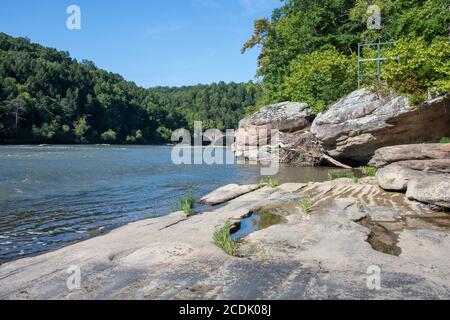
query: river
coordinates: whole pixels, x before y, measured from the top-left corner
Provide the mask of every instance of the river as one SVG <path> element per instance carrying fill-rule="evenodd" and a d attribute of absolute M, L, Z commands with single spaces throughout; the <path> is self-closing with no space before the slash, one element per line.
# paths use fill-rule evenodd
<path fill-rule="evenodd" d="M 150 146 L 46 146 L 42 147 L 26 146 L 0 146 L 0 264 L 20 258 L 39 254 L 99 235 L 118 227 L 134 221 L 164 215 L 172 212 L 177 199 L 191 192 L 199 197 L 217 188 L 230 183 L 256 183 L 261 179 L 259 166 L 245 164 L 223 165 L 175 165 L 171 160 L 172 147 Z M 329 168 L 304 168 L 282 167 L 278 175 L 281 182 L 326 181 Z"/>

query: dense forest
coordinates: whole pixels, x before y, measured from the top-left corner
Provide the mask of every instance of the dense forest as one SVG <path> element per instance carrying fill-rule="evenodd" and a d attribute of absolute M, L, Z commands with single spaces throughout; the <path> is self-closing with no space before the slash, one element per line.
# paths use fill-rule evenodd
<path fill-rule="evenodd" d="M 192 131 L 194 121 L 204 121 L 204 128 L 235 128 L 242 117 L 264 105 L 285 101 L 308 102 L 316 113 L 324 111 L 332 103 L 357 88 L 357 44 L 392 40 L 393 44 L 382 48 L 382 56 L 387 59 L 382 66 L 381 80 L 368 78 L 364 84 L 383 91 L 389 90 L 408 95 L 413 105 L 419 103 L 431 95 L 450 92 L 450 17 L 449 0 L 283 0 L 270 18 L 256 20 L 254 34 L 243 46 L 242 52 L 260 46 L 258 82 L 202 85 L 174 88 L 161 87 L 145 89 L 125 80 L 120 76 L 98 68 L 90 61 L 75 61 L 68 53 L 34 44 L 24 38 L 16 38 L 0 33 L 0 143 L 169 143 L 173 129 L 186 128 Z M 381 29 L 369 29 L 367 23 L 371 4 L 381 8 Z M 363 73 L 373 73 L 376 65 L 364 65 Z M 361 54 L 370 58 L 375 53 L 367 48 Z"/>
<path fill-rule="evenodd" d="M 450 15 L 449 0 L 285 0 L 281 6 L 274 11 L 271 18 L 265 18 L 255 21 L 255 33 L 243 47 L 242 52 L 257 46 L 262 48 L 257 75 L 261 78 L 264 92 L 258 100 L 258 106 L 289 100 L 309 103 L 317 113 L 326 109 L 328 105 L 357 88 L 357 54 L 358 43 L 383 42 L 394 42 L 393 45 L 383 47 L 383 57 L 390 58 L 383 65 L 382 84 L 402 94 L 409 95 L 414 103 L 420 102 L 430 93 L 450 92 Z M 374 14 L 370 9 L 370 5 L 377 5 L 381 14 L 381 29 L 368 28 L 368 19 Z M 372 73 L 376 65 L 365 65 L 364 73 Z M 368 49 L 362 55 L 371 58 L 374 53 Z M 369 78 L 368 84 L 374 84 Z"/>
<path fill-rule="evenodd" d="M 148 144 L 169 142 L 173 129 L 184 128 L 192 130 L 194 121 L 203 121 L 205 129 L 212 128 L 224 129 L 235 128 L 243 115 L 244 109 L 254 105 L 257 93 L 257 86 L 252 83 L 241 84 L 220 82 L 216 84 L 171 88 L 162 87 L 145 89 L 125 80 L 120 76 L 98 68 L 90 61 L 78 62 L 67 53 L 32 43 L 27 38 L 14 38 L 0 32 L 0 143 L 58 143 L 144 143 Z"/>

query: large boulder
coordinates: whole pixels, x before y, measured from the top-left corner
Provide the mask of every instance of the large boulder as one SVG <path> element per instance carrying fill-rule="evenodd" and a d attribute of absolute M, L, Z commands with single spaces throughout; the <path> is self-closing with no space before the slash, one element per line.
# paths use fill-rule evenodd
<path fill-rule="evenodd" d="M 376 150 L 383 147 L 404 144 L 434 142 L 445 136 L 450 136 L 450 102 L 448 97 L 439 97 L 428 101 L 416 107 L 409 105 L 407 98 L 393 94 L 381 95 L 368 89 L 360 89 L 345 97 L 330 107 L 328 111 L 319 115 L 312 124 L 311 131 L 323 144 L 324 148 L 330 156 L 344 162 L 353 162 L 366 163 L 374 154 Z"/>
<path fill-rule="evenodd" d="M 375 156 L 370 163 L 378 167 L 379 169 L 376 176 L 376 180 L 380 187 L 386 190 L 405 192 L 407 197 L 412 200 L 416 200 L 430 205 L 437 208 L 450 209 L 450 145 L 438 144 L 431 144 L 429 145 L 408 145 L 388 147 L 378 150 Z"/>
<path fill-rule="evenodd" d="M 309 131 L 314 115 L 311 109 L 306 103 L 285 102 L 264 107 L 254 114 L 244 119 L 240 122 L 239 129 L 235 136 L 236 140 L 233 149 L 236 157 L 254 161 L 278 161 L 284 163 L 290 163 L 305 166 L 313 166 L 319 164 L 321 160 L 322 150 L 320 142 Z"/>
<path fill-rule="evenodd" d="M 411 160 L 398 162 L 390 164 L 378 170 L 376 178 L 379 186 L 386 190 L 399 191 L 407 191 L 410 181 L 425 179 L 430 176 L 436 176 L 444 178 L 450 175 L 450 159 L 440 159 L 438 160 Z"/>
<path fill-rule="evenodd" d="M 239 128 L 235 136 L 236 140 L 235 147 L 238 151 L 244 146 L 258 146 L 270 144 L 272 135 L 278 132 L 283 132 L 287 133 L 298 132 L 310 128 L 314 114 L 307 104 L 289 102 L 285 102 L 264 107 L 252 115 L 240 121 Z"/>
<path fill-rule="evenodd" d="M 291 102 L 284 102 L 261 108 L 259 111 L 248 117 L 240 121 L 239 128 L 242 129 L 255 129 L 278 130 L 282 132 L 295 132 L 310 127 L 313 119 L 313 113 L 308 104 Z"/>
<path fill-rule="evenodd" d="M 420 179 L 414 179 L 409 182 L 406 195 L 410 200 L 414 200 L 429 204 L 430 205 L 437 208 L 442 208 L 446 210 L 450 210 L 450 174 L 438 176 L 439 175 L 429 175 L 424 178 Z"/>
<path fill-rule="evenodd" d="M 374 157 L 370 160 L 370 165 L 379 168 L 383 167 L 391 163 L 409 160 L 423 160 L 446 159 L 450 159 L 450 144 L 415 144 L 413 145 L 401 145 L 383 148 L 376 150 Z"/>

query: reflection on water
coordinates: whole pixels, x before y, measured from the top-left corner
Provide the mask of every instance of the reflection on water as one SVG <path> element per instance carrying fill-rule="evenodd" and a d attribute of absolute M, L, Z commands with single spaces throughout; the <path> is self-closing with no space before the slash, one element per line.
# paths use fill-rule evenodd
<path fill-rule="evenodd" d="M 0 263 L 29 255 L 33 255 L 58 248 L 73 242 L 83 240 L 136 220 L 168 214 L 176 199 L 193 191 L 198 197 L 226 184 L 233 183 L 256 183 L 260 178 L 259 166 L 247 165 L 175 165 L 171 163 L 171 147 L 135 147 L 57 146 L 42 147 L 6 146 L 0 148 Z M 277 177 L 283 182 L 323 181 L 328 179 L 328 169 L 283 167 Z"/>
<path fill-rule="evenodd" d="M 241 219 L 240 224 L 239 230 L 238 230 L 231 235 L 231 240 L 235 241 L 245 237 L 252 233 L 256 231 L 265 229 L 269 227 L 283 222 L 283 218 L 279 215 L 268 210 L 262 210 L 264 211 L 259 211 L 252 214 L 248 217 Z"/>

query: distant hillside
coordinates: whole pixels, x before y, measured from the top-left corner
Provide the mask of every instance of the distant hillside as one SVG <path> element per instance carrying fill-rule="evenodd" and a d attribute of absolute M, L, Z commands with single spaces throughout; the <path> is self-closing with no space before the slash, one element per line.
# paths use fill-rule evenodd
<path fill-rule="evenodd" d="M 223 83 L 175 88 L 160 87 L 151 89 L 145 89 L 125 80 L 119 75 L 98 68 L 90 61 L 79 62 L 71 58 L 68 52 L 63 52 L 32 43 L 26 38 L 15 38 L 0 32 L 0 143 L 164 143 L 170 140 L 172 130 L 184 127 L 192 130 L 194 120 L 204 121 L 206 127 L 222 129 L 236 127 L 244 109 L 255 104 L 257 90 L 254 84 Z"/>

